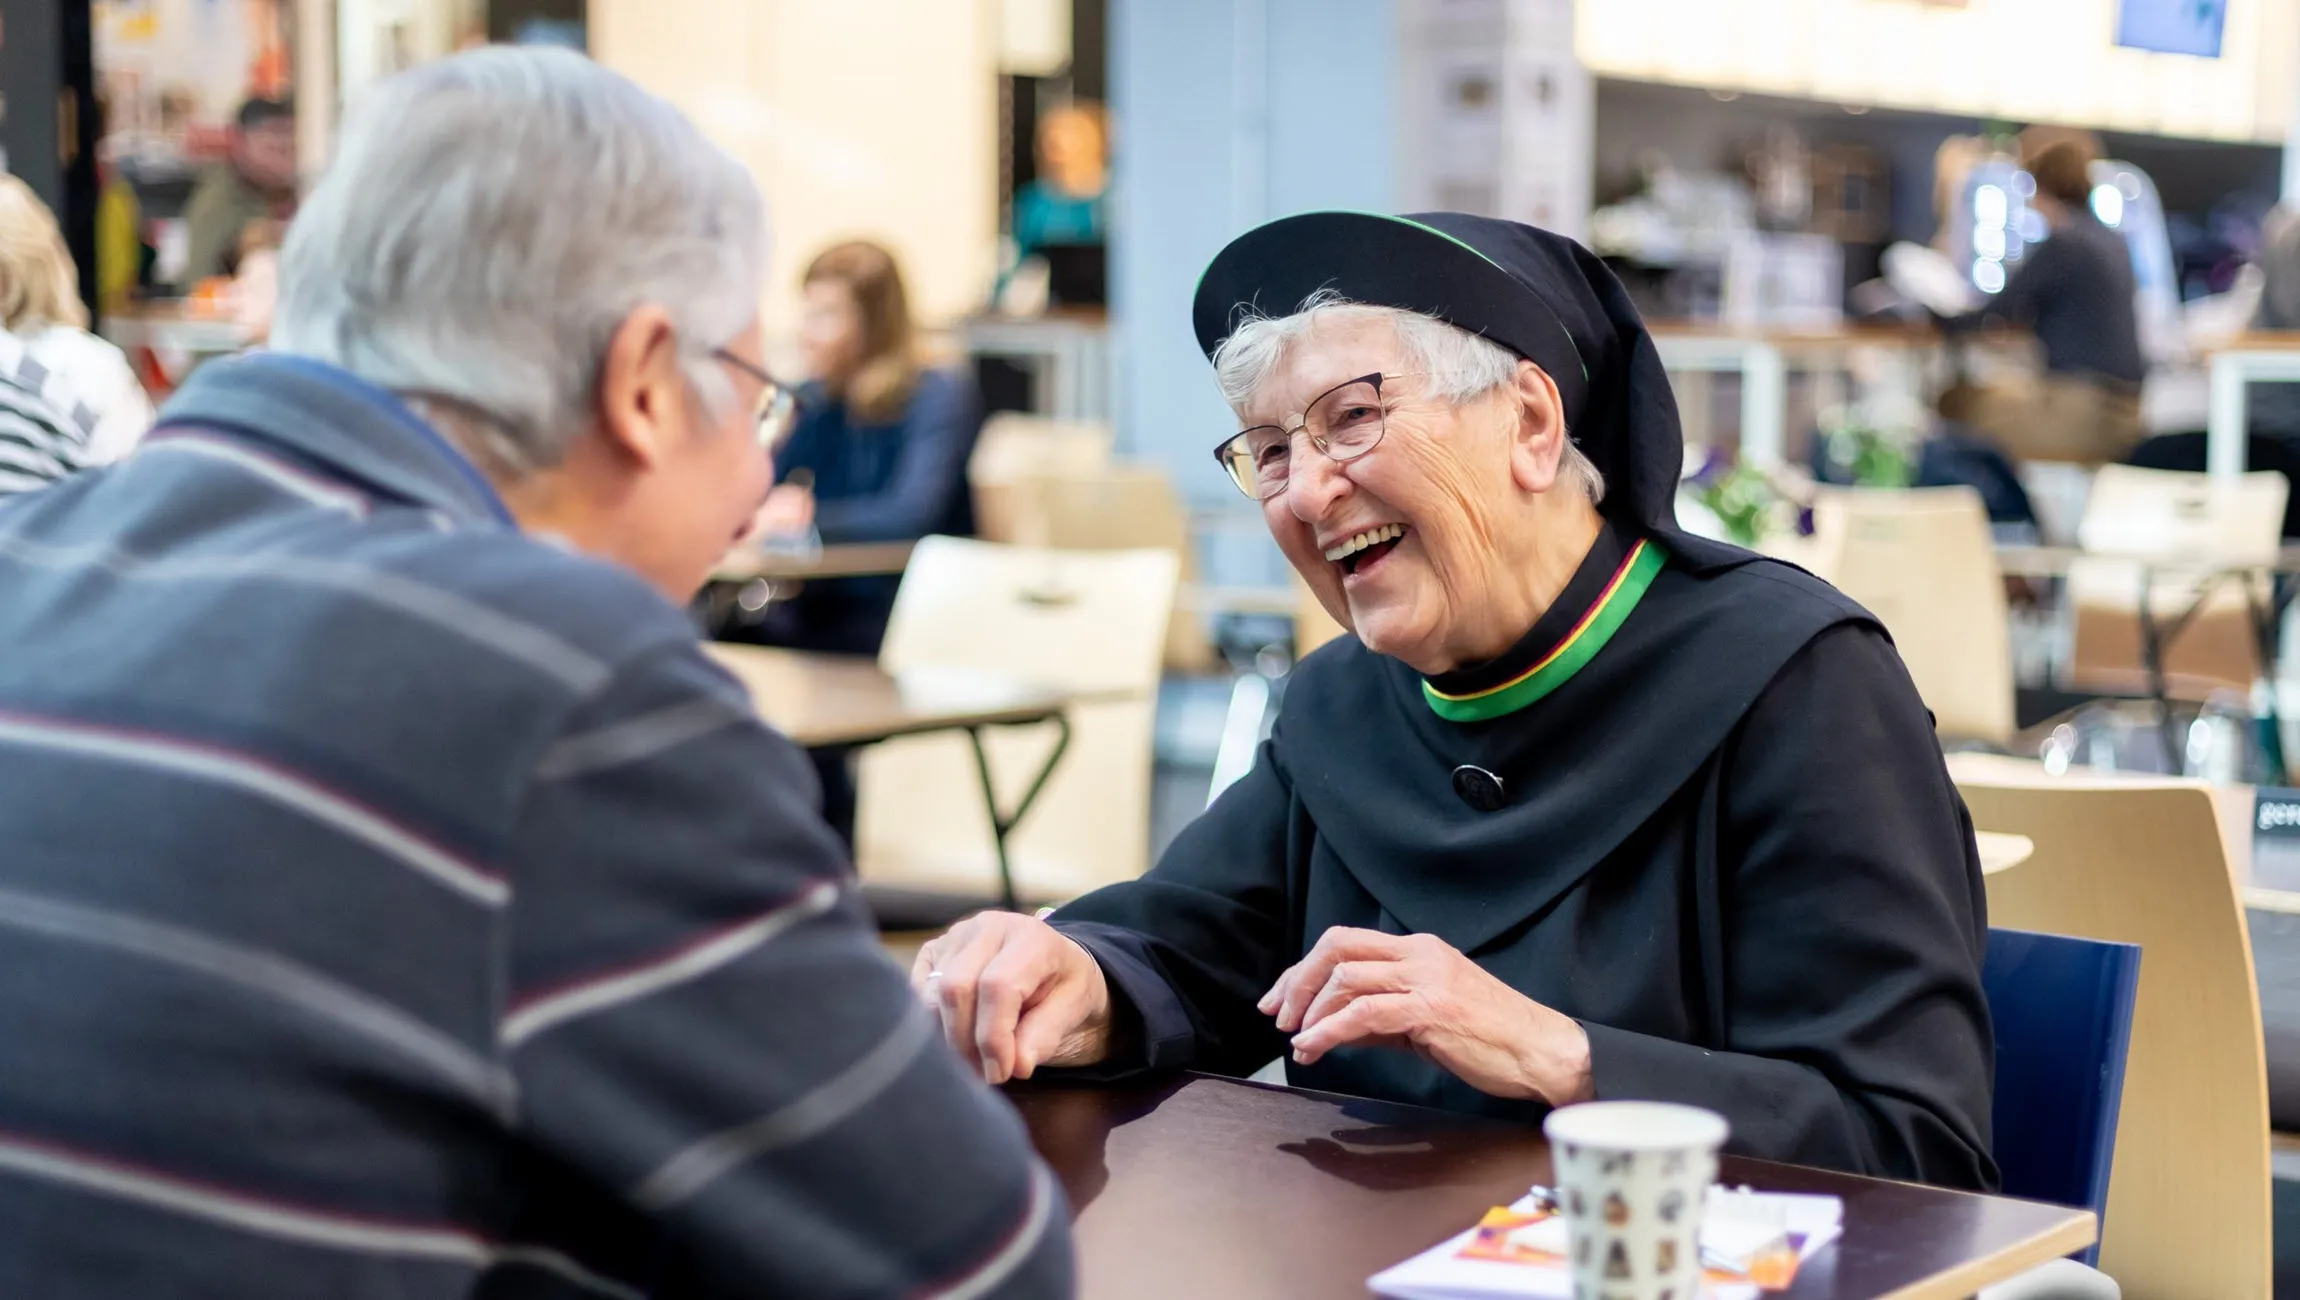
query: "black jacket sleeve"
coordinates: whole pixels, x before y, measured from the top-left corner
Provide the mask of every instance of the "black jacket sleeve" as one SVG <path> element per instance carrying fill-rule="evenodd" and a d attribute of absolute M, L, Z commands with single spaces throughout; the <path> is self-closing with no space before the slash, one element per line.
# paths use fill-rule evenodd
<path fill-rule="evenodd" d="M 1106 886 L 1061 909 L 1052 919 L 1056 927 L 1094 955 L 1104 970 L 1122 1021 L 1139 1018 L 1090 1077 L 1116 1077 L 1143 1069 L 1186 1066 L 1219 1073 L 1247 1074 L 1283 1054 L 1286 1040 L 1254 1006 L 1300 948 L 1288 921 L 1287 876 L 1297 845 L 1307 843 L 1307 826 L 1296 827 L 1290 782 L 1278 757 L 1275 736 L 1263 744 L 1253 768 L 1180 833 L 1151 872 L 1137 880 Z"/>
<path fill-rule="evenodd" d="M 1993 1188 L 1998 1177 L 1989 1152 L 1994 1045 L 1980 975 L 1986 927 L 1985 897 L 1969 818 L 1940 757 L 1928 715 L 1889 641 L 1867 625 L 1845 625 L 1821 635 L 1784 669 L 1745 717 L 1723 753 L 1718 861 L 1726 1018 L 1722 1051 L 1586 1023 L 1598 1096 L 1678 1101 L 1717 1109 L 1733 1123 L 1733 1148 L 1796 1162 L 1958 1187 Z"/>

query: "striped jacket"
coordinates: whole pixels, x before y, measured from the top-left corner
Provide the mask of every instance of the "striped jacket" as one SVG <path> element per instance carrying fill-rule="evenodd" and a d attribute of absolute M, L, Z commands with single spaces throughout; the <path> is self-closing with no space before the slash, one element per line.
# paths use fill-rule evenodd
<path fill-rule="evenodd" d="M 40 361 L 24 338 L 0 329 L 0 497 L 35 489 L 75 472 L 90 463 L 91 443 L 100 417 L 73 388 L 69 380 Z"/>
<path fill-rule="evenodd" d="M 391 396 L 316 362 L 262 355 L 210 364 L 178 396 L 134 457 L 0 506 L 0 1297 L 231 1297 L 1036 1296 L 1068 1293 L 1071 1266 L 1064 1201 L 1006 1103 L 967 1074 L 874 941 L 799 750 L 755 722 L 740 688 L 704 657 L 683 614 L 626 572 L 521 534 L 473 468 Z"/>

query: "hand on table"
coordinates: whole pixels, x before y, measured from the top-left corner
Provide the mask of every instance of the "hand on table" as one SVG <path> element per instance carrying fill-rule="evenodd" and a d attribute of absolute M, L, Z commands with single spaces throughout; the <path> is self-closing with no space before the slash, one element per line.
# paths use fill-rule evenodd
<path fill-rule="evenodd" d="M 1030 1077 L 1039 1066 L 1088 1066 L 1104 1058 L 1109 1046 L 1111 1007 L 1106 979 L 1094 957 L 1041 920 L 1016 913 L 986 912 L 963 921 L 919 950 L 911 976 L 912 987 L 938 1013 L 951 1046 L 992 1085 Z"/>
<path fill-rule="evenodd" d="M 761 536 L 791 535 L 803 533 L 814 523 L 815 501 L 809 487 L 786 483 L 771 489 L 753 520 L 752 533 Z"/>
<path fill-rule="evenodd" d="M 1326 931 L 1303 959 L 1283 973 L 1257 1006 L 1293 1038 L 1293 1061 L 1305 1065 L 1344 1045 L 1382 1045 L 1412 1049 L 1487 1094 L 1565 1105 L 1592 1097 L 1588 1037 L 1575 1021 L 1520 994 L 1434 935 L 1398 935 L 1336 926 Z"/>

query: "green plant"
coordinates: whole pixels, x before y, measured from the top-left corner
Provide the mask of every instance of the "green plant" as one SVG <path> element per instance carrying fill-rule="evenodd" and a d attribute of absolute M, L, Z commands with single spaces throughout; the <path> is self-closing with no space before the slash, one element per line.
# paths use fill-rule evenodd
<path fill-rule="evenodd" d="M 1752 548 L 1771 531 L 1781 498 L 1764 474 L 1745 465 L 1735 464 L 1719 472 L 1707 475 L 1698 483 L 1697 496 L 1701 503 L 1716 515 L 1733 543 Z"/>

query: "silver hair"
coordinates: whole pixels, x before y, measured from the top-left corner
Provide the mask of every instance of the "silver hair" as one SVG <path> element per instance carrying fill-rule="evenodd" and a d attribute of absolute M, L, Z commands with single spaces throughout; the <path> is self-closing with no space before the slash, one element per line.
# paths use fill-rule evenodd
<path fill-rule="evenodd" d="M 1313 292 L 1284 317 L 1248 312 L 1217 347 L 1212 360 L 1223 399 L 1242 415 L 1288 352 L 1321 319 L 1379 319 L 1389 321 L 1411 365 L 1427 378 L 1433 395 L 1454 405 L 1472 401 L 1516 381 L 1518 355 L 1493 341 L 1429 315 L 1399 308 L 1356 302 L 1329 288 Z M 1560 460 L 1560 474 L 1577 480 L 1593 504 L 1603 501 L 1604 475 L 1568 435 Z"/>
<path fill-rule="evenodd" d="M 329 171 L 301 207 L 283 246 L 272 347 L 329 362 L 454 418 L 443 420 L 490 470 L 515 477 L 558 464 L 572 441 L 593 426 L 599 367 L 617 326 L 640 304 L 659 304 L 671 317 L 692 395 L 716 419 L 727 415 L 735 386 L 708 354 L 742 332 L 757 314 L 768 248 L 763 200 L 747 171 L 669 104 L 580 54 L 560 49 L 490 47 L 424 64 L 376 85 L 347 120 Z"/>

